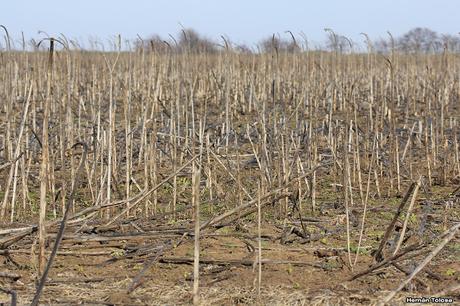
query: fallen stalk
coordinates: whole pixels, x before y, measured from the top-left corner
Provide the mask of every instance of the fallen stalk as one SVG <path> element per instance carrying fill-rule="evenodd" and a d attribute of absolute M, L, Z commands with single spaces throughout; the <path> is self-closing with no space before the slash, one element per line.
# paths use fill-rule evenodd
<path fill-rule="evenodd" d="M 385 297 L 381 304 L 387 303 L 400 291 L 420 272 L 424 269 L 427 264 L 444 248 L 444 246 L 452 240 L 460 228 L 460 223 L 458 223 L 453 226 L 447 231 L 447 236 L 441 242 L 416 268 L 398 287 Z"/>
<path fill-rule="evenodd" d="M 40 297 L 46 282 L 47 277 L 57 253 L 58 249 L 63 237 L 66 226 L 66 223 L 69 217 L 69 213 L 73 203 L 76 191 L 82 183 L 81 176 L 82 171 L 83 173 L 83 167 L 86 160 L 88 149 L 87 145 L 84 143 L 78 143 L 73 146 L 74 149 L 78 145 L 82 145 L 84 149 L 83 155 L 80 162 L 75 179 L 72 183 L 72 188 L 71 193 L 67 201 L 63 218 L 57 235 L 56 240 L 49 258 L 47 264 L 39 281 L 34 297 L 30 306 L 34 306 L 38 305 Z"/>

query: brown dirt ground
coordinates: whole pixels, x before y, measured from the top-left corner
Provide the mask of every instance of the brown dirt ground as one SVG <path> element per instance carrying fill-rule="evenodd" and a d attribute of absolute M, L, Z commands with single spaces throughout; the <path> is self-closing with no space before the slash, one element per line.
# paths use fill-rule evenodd
<path fill-rule="evenodd" d="M 252 304 L 289 305 L 320 305 L 373 304 L 402 281 L 404 275 L 393 268 L 386 268 L 353 281 L 346 281 L 354 272 L 365 270 L 372 262 L 372 255 L 362 254 L 352 272 L 347 264 L 347 252 L 342 248 L 334 247 L 340 240 L 341 234 L 336 237 L 326 238 L 319 241 L 304 244 L 294 240 L 287 244 L 280 244 L 279 240 L 266 238 L 262 242 L 262 255 L 264 259 L 309 263 L 319 267 L 303 266 L 292 263 L 264 264 L 262 271 L 261 299 L 257 293 L 257 266 L 203 264 L 201 274 L 201 296 L 203 305 L 237 305 Z M 141 239 L 125 241 L 76 243 L 70 239 L 65 239 L 60 252 L 75 252 L 67 255 L 59 254 L 53 266 L 41 300 L 43 304 L 62 305 L 82 304 L 89 305 L 182 305 L 191 303 L 192 264 L 156 263 L 147 272 L 141 285 L 129 295 L 126 291 L 132 280 L 142 268 L 145 257 L 124 258 L 120 249 L 149 244 L 159 240 Z M 418 296 L 425 292 L 436 292 L 458 281 L 460 271 L 459 250 L 446 249 L 429 267 L 432 272 L 442 277 L 441 281 L 420 274 L 427 287 L 413 287 L 399 295 L 396 301 L 402 303 L 405 295 Z M 234 237 L 229 232 L 219 236 L 202 238 L 201 244 L 201 259 L 237 260 L 246 259 L 253 261 L 257 253 L 248 247 L 248 243 L 257 247 L 257 243 L 252 240 Z M 20 274 L 21 278 L 15 282 L 2 280 L 2 287 L 7 286 L 17 291 L 21 305 L 30 302 L 34 291 L 34 278 L 36 274 L 36 262 L 31 254 L 32 250 L 19 249 L 11 254 L 15 264 L 2 257 L 3 269 Z M 163 254 L 163 258 L 193 258 L 193 239 L 185 239 L 181 244 Z M 263 237 L 275 237 L 281 233 L 280 229 L 269 224 L 264 224 L 262 233 Z M 245 227 L 247 237 L 257 234 L 255 227 Z M 0 295 L 0 302 L 9 301 L 7 295 Z"/>
<path fill-rule="evenodd" d="M 348 263 L 344 208 L 323 196 L 320 211 L 313 215 L 305 214 L 304 226 L 310 237 L 318 237 L 311 242 L 291 232 L 291 228 L 302 229 L 299 219 L 292 215 L 283 222 L 271 221 L 277 210 L 269 207 L 264 210 L 262 229 L 262 259 L 279 262 L 263 264 L 260 298 L 257 289 L 257 268 L 254 264 L 257 252 L 257 230 L 254 216 L 249 216 L 235 224 L 218 229 L 206 229 L 201 239 L 201 260 L 221 260 L 221 263 L 201 263 L 200 284 L 201 304 L 206 305 L 374 305 L 399 285 L 406 276 L 394 267 L 386 267 L 352 281 L 347 280 L 354 274 L 366 270 L 373 262 L 372 251 L 378 246 L 401 198 L 371 200 L 362 247 L 365 247 L 352 270 Z M 186 305 L 192 303 L 191 288 L 192 282 L 193 237 L 183 237 L 183 232 L 194 227 L 190 221 L 171 222 L 164 219 L 131 218 L 120 222 L 107 231 L 97 232 L 84 230 L 98 225 L 100 221 L 92 221 L 85 225 L 69 225 L 52 268 L 41 299 L 43 305 Z M 391 305 L 405 304 L 405 296 L 428 296 L 460 282 L 460 243 L 458 234 L 428 265 L 429 274 L 423 270 L 412 283 L 395 297 Z M 455 200 L 446 207 L 445 200 L 452 188 L 437 191 L 439 196 L 431 198 L 429 215 L 422 211 L 423 196 L 418 200 L 406 236 L 410 237 L 403 247 L 422 239 L 427 245 L 424 250 L 430 250 L 439 243 L 439 235 L 460 219 L 459 201 Z M 19 274 L 21 278 L 16 281 L 0 277 L 0 287 L 16 290 L 21 305 L 30 303 L 35 291 L 35 279 L 37 275 L 36 236 L 29 236 L 9 248 L 10 257 L 0 254 L 0 271 Z M 134 278 L 161 247 L 166 247 L 160 261 L 156 261 L 147 271 L 138 287 L 131 293 L 127 292 Z M 362 209 L 356 202 L 352 212 L 352 261 L 355 256 L 359 226 L 362 215 Z M 407 271 L 415 268 L 428 253 L 400 262 Z M 51 250 L 56 231 L 54 227 L 50 232 L 49 250 Z M 423 218 L 425 225 L 422 238 L 416 235 Z M 9 297 L 0 292 L 0 304 L 9 302 Z M 456 301 L 460 301 L 459 291 L 452 294 Z M 25 224 L 16 224 L 8 227 L 21 227 Z M 245 265 L 229 261 L 244 261 Z M 182 215 L 184 221 L 190 216 Z M 186 263 L 174 262 L 180 259 Z M 388 256 L 390 247 L 386 247 Z"/>

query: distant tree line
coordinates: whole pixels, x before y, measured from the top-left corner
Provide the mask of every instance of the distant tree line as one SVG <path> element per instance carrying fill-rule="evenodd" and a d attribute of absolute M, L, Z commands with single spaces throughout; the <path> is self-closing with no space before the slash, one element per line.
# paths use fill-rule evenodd
<path fill-rule="evenodd" d="M 427 28 L 417 27 L 395 38 L 389 31 L 387 36 L 373 41 L 366 34 L 362 33 L 365 44 L 355 42 L 345 36 L 335 32 L 331 29 L 325 28 L 326 41 L 319 45 L 312 45 L 303 32 L 296 34 L 286 30 L 282 35 L 278 33 L 266 37 L 253 46 L 245 44 L 235 44 L 227 37 L 221 36 L 219 41 L 209 38 L 190 28 L 183 28 L 176 36 L 170 35 L 165 37 L 155 34 L 145 39 L 138 37 L 134 43 L 134 49 L 138 51 L 161 53 L 171 52 L 176 53 L 215 53 L 225 50 L 241 53 L 295 53 L 309 50 L 328 51 L 340 53 L 362 52 L 369 49 L 379 53 L 390 53 L 391 51 L 407 53 L 441 53 L 446 51 L 460 54 L 460 33 L 455 35 L 439 33 Z M 32 51 L 45 50 L 46 44 L 41 45 L 33 37 L 27 43 Z M 90 40 L 90 46 L 88 50 L 104 50 L 104 44 L 99 40 Z M 78 41 L 69 39 L 69 48 L 82 50 L 86 50 Z M 6 40 L 12 44 L 5 47 L 0 41 L 0 50 L 10 48 L 15 49 L 14 40 Z M 26 43 L 23 37 L 21 43 L 22 49 L 26 49 Z M 112 41 L 111 51 L 118 49 L 117 45 Z M 131 49 L 132 45 L 127 48 Z"/>
<path fill-rule="evenodd" d="M 366 34 L 362 33 L 366 40 L 366 44 L 374 51 L 381 53 L 388 53 L 392 51 L 408 53 L 440 53 L 446 51 L 460 53 L 460 35 L 455 36 L 450 34 L 440 34 L 430 29 L 426 28 L 417 27 L 396 38 L 389 33 L 386 39 L 381 38 L 374 42 L 369 38 Z M 293 34 L 290 32 L 292 39 L 284 38 L 277 36 L 269 37 L 261 41 L 259 45 L 259 50 L 263 52 L 268 52 L 274 50 L 285 52 L 296 52 L 302 49 L 308 48 L 308 44 L 298 44 L 295 39 Z M 315 47 L 316 49 L 333 51 L 341 53 L 352 52 L 356 52 L 359 46 L 350 39 L 345 36 L 339 34 L 330 29 L 324 29 L 328 36 L 324 46 Z"/>
<path fill-rule="evenodd" d="M 202 35 L 193 29 L 182 29 L 175 38 L 171 35 L 167 38 L 163 38 L 158 35 L 154 35 L 149 38 L 144 40 L 139 38 L 135 45 L 137 50 L 151 51 L 161 53 L 167 52 L 214 53 L 224 50 L 228 50 L 245 53 L 263 53 L 276 52 L 293 53 L 300 52 L 312 49 L 305 34 L 294 35 L 291 31 L 286 31 L 283 36 L 276 34 L 271 35 L 263 39 L 254 47 L 242 44 L 241 45 L 233 44 L 229 39 L 222 36 L 222 41 L 218 42 Z M 418 27 L 409 31 L 398 37 L 394 37 L 388 32 L 388 37 L 379 39 L 373 42 L 366 34 L 362 33 L 365 37 L 367 46 L 374 51 L 381 53 L 388 53 L 392 51 L 408 53 L 438 53 L 446 51 L 453 52 L 460 52 L 460 35 L 440 34 L 430 29 Z M 354 52 L 358 52 L 363 50 L 360 46 L 345 36 L 336 33 L 330 29 L 325 29 L 327 36 L 326 42 L 322 45 L 313 47 L 316 50 L 327 50 L 341 53 Z"/>
<path fill-rule="evenodd" d="M 213 40 L 203 36 L 193 29 L 182 29 L 176 37 L 170 35 L 168 39 L 165 39 L 160 36 L 155 34 L 146 40 L 139 38 L 136 43 L 136 49 L 161 53 L 170 51 L 179 52 L 202 53 L 213 53 L 218 52 L 218 45 Z"/>
<path fill-rule="evenodd" d="M 235 44 L 227 37 L 221 36 L 219 41 L 209 38 L 190 28 L 183 28 L 176 36 L 170 35 L 165 38 L 155 34 L 145 39 L 138 37 L 132 46 L 132 41 L 127 41 L 128 49 L 132 50 L 133 45 L 135 50 L 148 52 L 163 53 L 171 52 L 176 53 L 215 53 L 225 50 L 241 53 L 295 53 L 309 50 L 328 51 L 343 53 L 363 52 L 369 50 L 380 53 L 400 52 L 407 53 L 441 53 L 446 51 L 460 54 L 460 33 L 455 35 L 439 33 L 427 28 L 417 27 L 395 38 L 389 31 L 385 37 L 373 41 L 364 33 L 362 33 L 365 44 L 355 42 L 345 36 L 335 32 L 331 29 L 325 28 L 326 38 L 325 43 L 313 45 L 309 42 L 306 35 L 302 32 L 297 35 L 288 30 L 282 34 L 277 33 L 266 37 L 254 45 L 240 44 Z M 68 40 L 63 36 L 58 38 L 67 42 L 69 48 L 81 50 L 104 50 L 105 45 L 101 40 L 95 39 L 89 40 L 90 45 L 87 49 L 76 40 Z M 34 51 L 45 50 L 46 44 L 40 46 L 39 41 L 33 38 L 26 42 L 23 36 L 20 42 L 21 49 Z M 5 37 L 7 43 L 5 47 L 0 41 L 0 50 L 16 49 L 15 40 Z M 118 45 L 111 40 L 111 50 L 118 50 Z"/>
<path fill-rule="evenodd" d="M 439 34 L 431 29 L 425 28 L 417 27 L 396 38 L 392 38 L 390 33 L 388 38 L 377 40 L 375 44 L 375 51 L 383 53 L 387 53 L 392 50 L 409 53 L 438 53 L 446 51 L 455 52 L 460 52 L 460 35 L 455 36 L 450 34 Z"/>

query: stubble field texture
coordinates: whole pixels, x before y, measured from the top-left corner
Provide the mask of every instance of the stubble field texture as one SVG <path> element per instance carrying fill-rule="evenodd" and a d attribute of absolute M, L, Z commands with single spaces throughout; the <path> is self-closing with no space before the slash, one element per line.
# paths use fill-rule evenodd
<path fill-rule="evenodd" d="M 226 49 L 216 52 L 124 50 L 105 52 L 87 51 L 64 47 L 56 41 L 44 40 L 41 46 L 54 47 L 47 51 L 0 51 L 0 302 L 8 303 L 15 298 L 20 305 L 39 301 L 44 304 L 146 305 L 169 304 L 231 305 L 236 304 L 306 305 L 403 304 L 408 296 L 449 296 L 459 300 L 460 264 L 460 168 L 459 145 L 460 121 L 460 55 L 446 51 L 438 54 L 364 53 L 312 51 L 250 53 Z"/>

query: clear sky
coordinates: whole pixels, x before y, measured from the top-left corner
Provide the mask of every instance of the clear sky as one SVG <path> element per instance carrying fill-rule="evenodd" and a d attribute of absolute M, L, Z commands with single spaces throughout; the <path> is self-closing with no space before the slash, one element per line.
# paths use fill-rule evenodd
<path fill-rule="evenodd" d="M 287 0 L 229 0 L 225 1 L 209 0 L 78 0 L 71 1 L 59 0 L 3 0 L 0 12 L 0 23 L 8 28 L 12 36 L 19 39 L 22 30 L 27 38 L 38 37 L 37 31 L 41 30 L 53 35 L 64 34 L 68 37 L 80 40 L 86 40 L 90 37 L 106 40 L 119 33 L 125 38 L 135 38 L 137 34 L 144 38 L 154 33 L 167 37 L 168 34 L 176 35 L 181 28 L 179 24 L 193 28 L 210 38 L 218 39 L 223 34 L 228 35 L 235 42 L 253 44 L 273 33 L 284 35 L 287 29 L 296 34 L 303 31 L 311 41 L 322 42 L 327 37 L 323 29 L 327 27 L 358 42 L 364 41 L 359 32 L 366 32 L 373 38 L 385 37 L 388 30 L 397 36 L 417 26 L 427 27 L 439 32 L 457 35 L 460 30 L 460 1 L 454 0 L 320 0 L 313 1 Z"/>

